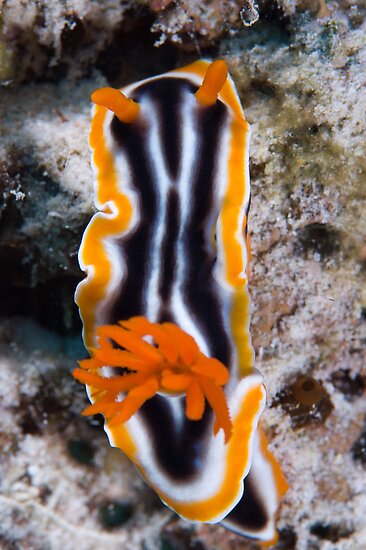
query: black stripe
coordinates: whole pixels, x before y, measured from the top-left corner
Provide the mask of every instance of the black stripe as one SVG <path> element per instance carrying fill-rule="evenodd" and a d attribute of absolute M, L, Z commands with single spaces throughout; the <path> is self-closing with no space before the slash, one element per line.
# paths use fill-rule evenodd
<path fill-rule="evenodd" d="M 198 161 L 197 173 L 194 178 L 194 187 L 189 224 L 185 233 L 185 254 L 188 265 L 188 272 L 185 284 L 185 294 L 189 308 L 194 314 L 195 320 L 200 328 L 209 344 L 211 355 L 219 359 L 230 368 L 231 360 L 231 348 L 228 336 L 224 327 L 222 311 L 222 306 L 219 302 L 217 284 L 213 277 L 213 270 L 216 260 L 211 243 L 206 242 L 206 235 L 211 233 L 204 229 L 211 223 L 212 209 L 216 209 L 218 217 L 220 205 L 218 205 L 215 195 L 215 174 L 217 167 L 215 160 L 220 153 L 219 149 L 221 133 L 227 114 L 227 108 L 218 100 L 213 107 L 200 110 L 198 117 L 198 133 L 201 137 L 201 144 L 197 155 Z"/>
<path fill-rule="evenodd" d="M 133 183 L 139 195 L 139 212 L 140 220 L 136 229 L 131 236 L 122 238 L 119 243 L 123 260 L 126 264 L 126 278 L 123 283 L 118 296 L 115 298 L 108 322 L 114 323 L 120 320 L 144 313 L 143 294 L 153 232 L 157 209 L 157 203 L 155 186 L 145 145 L 146 141 L 146 131 L 144 126 L 137 124 L 123 124 L 114 116 L 111 125 L 111 132 L 116 144 L 126 156 L 131 168 Z"/>
<path fill-rule="evenodd" d="M 252 532 L 261 531 L 267 526 L 269 519 L 266 509 L 261 499 L 256 490 L 256 483 L 250 471 L 244 482 L 245 489 L 242 498 L 229 514 L 226 516 L 225 521 L 229 523 L 228 527 L 239 530 Z"/>
<path fill-rule="evenodd" d="M 181 125 L 182 125 L 180 108 L 182 104 L 183 91 L 188 89 L 195 90 L 186 80 L 172 78 L 161 78 L 143 85 L 138 88 L 132 96 L 137 102 L 145 95 L 154 101 L 154 105 L 157 110 L 160 119 L 161 141 L 165 162 L 170 176 L 174 181 L 180 171 L 182 138 Z"/>
<path fill-rule="evenodd" d="M 176 189 L 170 189 L 167 202 L 167 220 L 165 234 L 162 243 L 161 256 L 162 260 L 161 267 L 161 274 L 159 286 L 159 295 L 164 303 L 167 302 L 171 293 L 173 279 L 176 266 L 176 244 L 179 232 L 179 198 Z M 159 322 L 163 322 L 160 318 Z"/>
<path fill-rule="evenodd" d="M 148 429 L 153 435 L 151 442 L 153 451 L 161 469 L 173 480 L 177 482 L 186 482 L 202 473 L 208 441 L 212 434 L 208 433 L 212 412 L 206 403 L 204 417 L 199 421 L 191 421 L 186 418 L 184 410 L 186 400 L 181 400 L 181 414 L 183 422 L 180 430 L 175 424 L 169 409 L 168 398 L 161 396 L 157 396 L 145 403 L 138 413 Z"/>

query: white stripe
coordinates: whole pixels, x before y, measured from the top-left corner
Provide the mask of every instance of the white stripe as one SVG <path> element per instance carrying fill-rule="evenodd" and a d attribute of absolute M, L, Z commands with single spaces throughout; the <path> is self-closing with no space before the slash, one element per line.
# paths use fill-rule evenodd
<path fill-rule="evenodd" d="M 178 324 L 181 328 L 192 336 L 196 341 L 201 350 L 206 354 L 209 352 L 208 347 L 194 320 L 192 313 L 188 309 L 183 293 L 184 287 L 184 282 L 187 277 L 187 265 L 189 261 L 187 257 L 185 246 L 185 239 L 186 229 L 190 218 L 191 206 L 195 199 L 192 194 L 195 171 L 197 164 L 197 154 L 199 146 L 197 129 L 195 125 L 195 119 L 194 115 L 196 106 L 196 100 L 192 94 L 185 93 L 183 101 L 181 103 L 181 119 L 185 122 L 182 126 L 182 152 L 180 170 L 178 177 L 177 187 L 180 198 L 179 202 L 181 210 L 181 218 L 176 250 L 177 268 L 172 286 L 172 292 L 171 307 Z"/>
<path fill-rule="evenodd" d="M 145 306 L 146 316 L 152 322 L 157 321 L 161 305 L 161 301 L 158 290 L 160 279 L 161 271 L 160 267 L 164 261 L 162 257 L 162 244 L 165 234 L 167 218 L 167 203 L 168 193 L 171 183 L 166 166 L 161 139 L 162 131 L 160 127 L 160 120 L 156 112 L 154 104 L 147 98 L 143 98 L 140 102 L 142 110 L 145 115 L 145 121 L 148 125 L 147 138 L 147 145 L 148 157 L 153 177 L 153 191 L 157 200 L 155 221 L 152 231 L 152 240 L 149 253 L 149 259 L 145 267 L 146 271 L 146 284 L 143 297 Z"/>

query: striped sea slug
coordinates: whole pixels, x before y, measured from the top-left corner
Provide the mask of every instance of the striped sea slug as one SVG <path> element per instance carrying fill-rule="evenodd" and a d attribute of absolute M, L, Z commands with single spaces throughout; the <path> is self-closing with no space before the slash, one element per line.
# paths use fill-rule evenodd
<path fill-rule="evenodd" d="M 130 85 L 121 90 L 103 88 L 91 94 L 94 104 L 90 143 L 95 174 L 95 203 L 98 210 L 85 231 L 79 253 L 79 262 L 87 277 L 78 286 L 76 296 L 84 326 L 84 342 L 92 358 L 81 361 L 73 376 L 86 385 L 91 404 L 83 414 L 103 413 L 110 443 L 124 451 L 164 502 L 185 519 L 196 522 L 220 523 L 243 535 L 264 541 L 276 540 L 275 514 L 287 485 L 257 423 L 265 405 L 265 391 L 260 373 L 253 367 L 253 353 L 249 331 L 249 320 L 247 220 L 250 196 L 248 161 L 249 127 L 224 61 L 209 62 L 201 60 L 186 67 Z"/>

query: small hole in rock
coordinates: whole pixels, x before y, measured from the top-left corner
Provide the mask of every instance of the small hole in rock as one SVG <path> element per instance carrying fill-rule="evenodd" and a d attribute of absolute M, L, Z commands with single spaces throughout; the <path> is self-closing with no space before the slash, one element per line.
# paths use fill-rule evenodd
<path fill-rule="evenodd" d="M 69 453 L 73 459 L 81 464 L 86 465 L 91 465 L 94 457 L 95 451 L 92 446 L 88 443 L 82 440 L 70 440 L 67 445 Z"/>
<path fill-rule="evenodd" d="M 130 502 L 122 501 L 116 501 L 104 502 L 99 509 L 99 517 L 102 524 L 105 528 L 111 529 L 119 527 L 126 523 L 133 515 L 134 507 Z"/>
<path fill-rule="evenodd" d="M 292 427 L 296 429 L 312 424 L 323 424 L 334 408 L 328 393 L 321 382 L 311 377 L 302 375 L 294 382 L 284 387 L 274 398 L 271 406 L 276 406 L 281 405 L 284 411 L 290 415 Z"/>

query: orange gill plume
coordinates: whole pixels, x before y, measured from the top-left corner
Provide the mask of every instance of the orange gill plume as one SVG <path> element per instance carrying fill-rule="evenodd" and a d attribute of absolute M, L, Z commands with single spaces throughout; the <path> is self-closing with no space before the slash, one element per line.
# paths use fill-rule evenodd
<path fill-rule="evenodd" d="M 225 436 L 225 444 L 229 441 L 232 431 L 232 425 L 224 392 L 222 387 L 229 381 L 229 371 L 219 360 L 209 357 L 202 353 L 193 338 L 173 323 L 151 323 L 144 317 L 140 316 L 131 318 L 116 325 L 99 326 L 96 331 L 99 346 L 92 349 L 92 358 L 80 361 L 80 367 L 74 370 L 73 375 L 77 380 L 91 387 L 91 398 L 95 402 L 83 411 L 84 416 L 101 413 L 109 420 L 110 427 L 127 421 L 144 403 L 158 392 L 174 395 L 186 394 L 186 417 L 191 420 L 198 420 L 202 418 L 207 400 L 215 415 L 214 434 L 223 429 Z M 125 369 L 124 373 L 109 377 L 102 375 L 100 369 L 106 366 Z M 145 338 L 150 337 L 151 343 Z M 113 342 L 119 347 L 114 347 Z"/>

